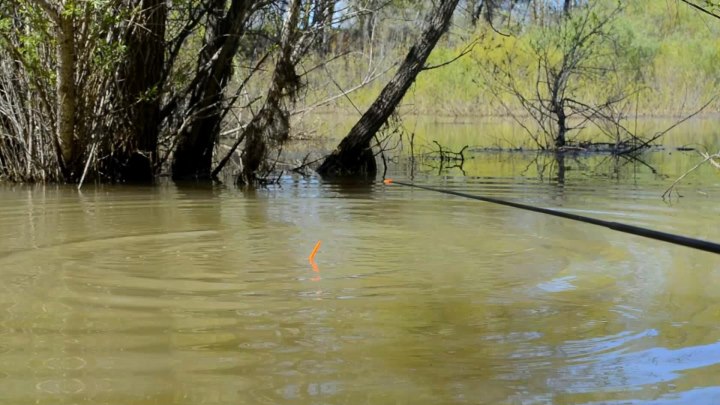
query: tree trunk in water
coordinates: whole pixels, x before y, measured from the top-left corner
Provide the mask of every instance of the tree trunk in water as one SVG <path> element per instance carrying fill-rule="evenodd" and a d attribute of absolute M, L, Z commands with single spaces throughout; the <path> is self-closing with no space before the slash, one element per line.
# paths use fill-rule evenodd
<path fill-rule="evenodd" d="M 557 176 L 556 180 L 559 185 L 564 185 L 565 183 L 566 174 L 565 155 L 562 153 L 555 153 L 555 159 L 557 166 Z"/>
<path fill-rule="evenodd" d="M 245 137 L 245 144 L 242 155 L 243 170 L 241 176 L 237 182 L 241 184 L 252 184 L 258 179 L 257 174 L 260 169 L 265 162 L 268 150 L 268 137 L 271 136 L 287 138 L 289 131 L 289 114 L 279 107 L 280 98 L 272 100 L 269 99 L 263 107 L 253 118 L 243 133 Z"/>
<path fill-rule="evenodd" d="M 199 57 L 197 74 L 200 78 L 192 93 L 189 110 L 185 117 L 192 122 L 179 134 L 179 141 L 173 157 L 172 172 L 173 179 L 179 180 L 188 179 L 210 179 L 211 173 L 213 152 L 221 127 L 224 91 L 232 73 L 232 60 L 237 51 L 245 28 L 247 13 L 253 5 L 253 0 L 232 0 L 229 10 L 225 15 L 226 0 L 214 0 L 208 18 L 203 49 Z"/>
<path fill-rule="evenodd" d="M 57 54 L 57 136 L 59 147 L 59 160 L 65 181 L 76 181 L 80 176 L 82 163 L 80 159 L 82 152 L 75 131 L 76 127 L 77 91 L 75 80 L 75 45 L 73 17 L 59 12 L 57 32 L 58 36 Z"/>
<path fill-rule="evenodd" d="M 447 29 L 459 0 L 442 0 L 432 14 L 427 26 L 418 40 L 410 50 L 397 72 L 368 110 L 344 138 L 333 153 L 327 157 L 317 171 L 321 176 L 328 177 L 375 176 L 377 168 L 370 144 L 373 137 L 391 115 L 423 68 L 426 61 L 434 47 L 442 35 Z"/>
<path fill-rule="evenodd" d="M 567 116 L 565 110 L 565 101 L 564 96 L 567 85 L 569 74 L 569 70 L 562 70 L 556 73 L 554 72 L 550 74 L 553 78 L 550 89 L 551 98 L 550 103 L 551 108 L 550 112 L 554 115 L 555 121 L 557 125 L 557 133 L 554 140 L 555 148 L 557 149 L 566 145 L 566 135 L 568 131 L 567 122 Z M 563 66 L 566 66 L 566 62 L 563 62 Z"/>
<path fill-rule="evenodd" d="M 559 128 L 558 133 L 555 140 L 555 148 L 558 149 L 564 147 L 566 144 L 566 137 L 567 129 L 565 126 L 564 122 L 565 118 L 563 117 L 559 119 Z"/>
<path fill-rule="evenodd" d="M 154 178 L 157 154 L 160 114 L 160 101 L 158 85 L 162 74 L 164 59 L 165 30 L 167 11 L 164 0 L 132 0 L 131 5 L 140 9 L 126 40 L 128 52 L 125 66 L 122 70 L 123 81 L 121 100 L 121 105 L 128 107 L 127 126 L 128 134 L 121 139 L 120 152 L 116 151 L 115 168 L 116 177 L 120 180 L 136 182 L 151 182 Z"/>
<path fill-rule="evenodd" d="M 558 127 L 558 131 L 554 141 L 556 149 L 563 148 L 566 144 L 566 135 L 568 131 L 567 124 L 567 118 L 565 113 L 564 108 L 562 103 L 558 103 L 555 107 L 556 120 Z"/>
<path fill-rule="evenodd" d="M 264 105 L 252 120 L 243 133 L 245 140 L 245 146 L 242 154 L 243 168 L 242 176 L 239 180 L 240 183 L 250 184 L 257 180 L 257 173 L 266 159 L 268 141 L 278 144 L 285 142 L 289 135 L 289 114 L 280 106 L 286 89 L 289 97 L 293 97 L 297 90 L 300 80 L 295 71 L 295 61 L 293 57 L 296 32 L 301 10 L 301 0 L 293 0 L 289 6 L 288 13 L 283 25 L 280 46 L 280 50 Z"/>

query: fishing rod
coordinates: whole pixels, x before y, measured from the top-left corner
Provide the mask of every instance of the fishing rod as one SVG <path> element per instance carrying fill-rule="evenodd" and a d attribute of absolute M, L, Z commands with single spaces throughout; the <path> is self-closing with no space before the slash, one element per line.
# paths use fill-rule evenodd
<path fill-rule="evenodd" d="M 410 183 L 388 179 L 384 179 L 384 184 L 389 185 L 394 184 L 446 194 L 492 203 L 554 216 L 608 228 L 617 231 L 636 235 L 717 254 L 720 254 L 720 244 L 684 236 L 649 229 L 631 225 L 592 218 L 556 210 L 532 206 L 494 198 L 469 194 L 461 192 Z"/>

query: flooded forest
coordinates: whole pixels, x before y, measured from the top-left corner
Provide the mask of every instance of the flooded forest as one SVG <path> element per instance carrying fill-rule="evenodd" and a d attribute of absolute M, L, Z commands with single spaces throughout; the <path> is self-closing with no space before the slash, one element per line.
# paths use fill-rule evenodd
<path fill-rule="evenodd" d="M 720 403 L 720 296 L 714 283 L 720 280 L 720 130 L 720 2 L 713 0 L 0 0 L 0 404 L 177 405 L 264 404 L 713 405 Z"/>
<path fill-rule="evenodd" d="M 0 8 L 0 177 L 13 182 L 151 182 L 164 175 L 177 180 L 223 180 L 250 185 L 268 183 L 284 172 L 314 170 L 329 177 L 375 174 L 377 156 L 414 132 L 402 121 L 409 118 L 471 122 L 489 117 L 512 123 L 525 133 L 511 142 L 476 140 L 470 146 L 564 151 L 573 150 L 632 155 L 662 143 L 664 135 L 685 119 L 716 113 L 718 77 L 716 33 L 720 24 L 712 4 L 680 1 L 507 1 L 496 0 L 424 2 L 420 1 L 179 1 L 72 1 L 10 0 Z M 325 141 L 305 144 L 307 158 L 294 165 L 296 156 L 287 153 L 289 143 L 310 139 Z M 638 128 L 639 119 L 674 118 L 668 127 Z M 700 152 L 712 154 L 711 144 L 703 144 Z"/>

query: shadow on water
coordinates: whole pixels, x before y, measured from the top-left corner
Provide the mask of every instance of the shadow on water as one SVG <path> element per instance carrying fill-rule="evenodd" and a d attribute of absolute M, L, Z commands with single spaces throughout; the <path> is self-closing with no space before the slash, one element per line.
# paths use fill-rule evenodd
<path fill-rule="evenodd" d="M 329 188 L 338 193 L 338 197 L 345 198 L 369 198 L 378 185 L 375 179 L 368 179 L 365 178 L 361 179 L 336 179 L 324 181 L 324 185 Z"/>

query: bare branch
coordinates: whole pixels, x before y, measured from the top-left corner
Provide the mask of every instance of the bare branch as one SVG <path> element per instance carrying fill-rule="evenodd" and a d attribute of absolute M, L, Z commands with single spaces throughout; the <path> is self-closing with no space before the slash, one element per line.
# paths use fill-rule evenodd
<path fill-rule="evenodd" d="M 698 163 L 675 180 L 665 191 L 662 195 L 663 200 L 670 193 L 671 193 L 675 186 L 681 181 L 688 175 L 697 169 L 701 166 L 706 162 L 712 160 L 713 156 L 718 156 L 714 155 L 712 156 L 706 156 L 702 161 Z"/>
<path fill-rule="evenodd" d="M 480 39 L 474 39 L 471 43 L 466 46 L 458 55 L 450 60 L 436 65 L 426 66 L 421 70 L 425 71 L 440 68 L 449 65 L 454 62 L 458 60 L 464 56 L 470 53 L 477 44 Z"/>
<path fill-rule="evenodd" d="M 688 0 L 679 0 L 686 4 L 692 7 L 701 12 L 711 16 L 715 18 L 720 19 L 720 15 L 717 14 Z"/>

